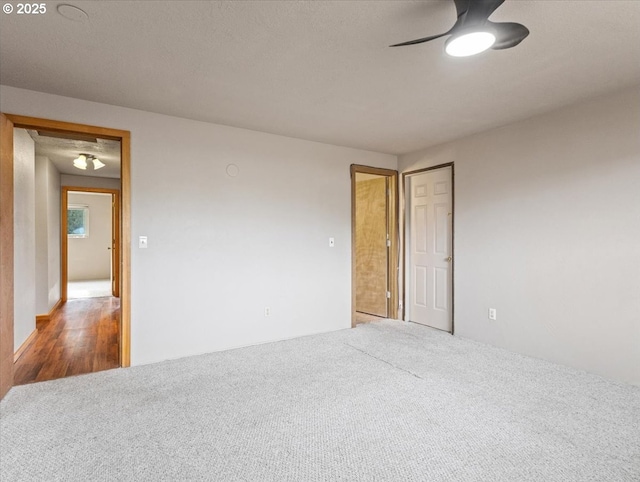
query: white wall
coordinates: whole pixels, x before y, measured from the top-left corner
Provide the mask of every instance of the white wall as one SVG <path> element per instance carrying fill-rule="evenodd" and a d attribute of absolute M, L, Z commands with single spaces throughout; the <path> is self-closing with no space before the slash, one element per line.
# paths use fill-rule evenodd
<path fill-rule="evenodd" d="M 401 157 L 398 165 L 404 172 L 448 162 L 455 162 L 455 334 L 525 354 L 569 365 L 621 381 L 640 385 L 640 88 L 632 88 L 467 138 Z M 497 308 L 498 321 L 487 320 L 488 307 Z"/>
<path fill-rule="evenodd" d="M 35 270 L 35 305 L 36 313 L 41 314 L 48 313 L 48 250 L 49 246 L 48 239 L 48 210 L 47 206 L 48 200 L 48 170 L 47 166 L 48 158 L 41 156 L 36 156 L 35 161 Z"/>
<path fill-rule="evenodd" d="M 36 244 L 36 287 L 36 314 L 47 314 L 60 299 L 60 175 L 54 164 L 46 156 L 36 156 L 35 167 L 35 222 Z"/>
<path fill-rule="evenodd" d="M 17 350 L 34 330 L 36 313 L 35 304 L 35 262 L 36 258 L 35 245 L 36 238 L 35 229 L 35 151 L 34 142 L 25 129 L 14 129 L 14 136 L 14 305 L 14 350 Z"/>
<path fill-rule="evenodd" d="M 112 225 L 112 196 L 107 194 L 68 192 L 68 204 L 87 206 L 89 210 L 89 225 L 88 236 L 83 238 L 68 238 L 68 281 L 111 279 L 111 251 L 107 248 L 111 247 Z"/>
<path fill-rule="evenodd" d="M 120 179 L 108 178 L 89 176 L 85 176 L 62 174 L 60 181 L 61 186 L 70 187 L 80 187 L 99 188 L 120 190 Z"/>
<path fill-rule="evenodd" d="M 132 140 L 132 363 L 136 364 L 351 327 L 350 167 L 352 163 L 396 169 L 397 157 L 357 150 L 83 101 L 3 86 L 0 90 L 0 102 L 5 112 L 131 130 Z M 137 249 L 137 236 L 148 235 L 149 249 Z M 225 167 L 232 163 L 240 168 L 238 177 L 228 177 Z M 328 237 L 335 237 L 336 247 L 328 248 Z M 264 307 L 271 307 L 271 317 L 264 317 Z"/>
<path fill-rule="evenodd" d="M 47 212 L 48 222 L 47 226 L 48 230 L 48 310 L 50 311 L 60 299 L 61 293 L 61 265 L 60 252 L 61 248 L 60 244 L 61 236 L 60 237 L 61 204 L 60 173 L 50 160 L 47 164 L 48 174 L 48 193 Z"/>

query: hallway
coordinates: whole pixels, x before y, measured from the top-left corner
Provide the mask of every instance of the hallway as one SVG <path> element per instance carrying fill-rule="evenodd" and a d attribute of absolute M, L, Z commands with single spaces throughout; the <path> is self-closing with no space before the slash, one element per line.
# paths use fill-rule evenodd
<path fill-rule="evenodd" d="M 19 385 L 105 370 L 119 367 L 119 347 L 120 299 L 111 297 L 69 300 L 56 312 L 50 321 L 39 323 L 37 327 L 38 333 L 31 345 L 14 364 L 14 384 Z"/>

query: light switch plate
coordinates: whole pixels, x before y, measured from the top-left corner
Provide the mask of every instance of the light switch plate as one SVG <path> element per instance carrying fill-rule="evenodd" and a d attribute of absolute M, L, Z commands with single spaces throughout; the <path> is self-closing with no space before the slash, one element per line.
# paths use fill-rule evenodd
<path fill-rule="evenodd" d="M 334 237 L 330 237 L 329 240 L 329 247 L 334 247 L 335 245 L 335 241 Z"/>
<path fill-rule="evenodd" d="M 148 241 L 147 236 L 140 236 L 139 239 L 139 248 L 146 249 L 148 246 Z"/>

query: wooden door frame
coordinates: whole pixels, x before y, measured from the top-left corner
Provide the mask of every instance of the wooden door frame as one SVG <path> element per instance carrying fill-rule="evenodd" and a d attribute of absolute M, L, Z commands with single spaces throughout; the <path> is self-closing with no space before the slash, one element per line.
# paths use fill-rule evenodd
<path fill-rule="evenodd" d="M 112 231 L 112 240 L 111 265 L 113 270 L 112 275 L 112 295 L 119 298 L 120 270 L 120 254 L 121 250 L 120 241 L 120 230 L 121 232 L 119 211 L 120 199 L 120 190 L 112 189 L 81 187 L 61 186 L 61 218 L 60 222 L 61 230 L 61 299 L 63 303 L 67 301 L 68 277 L 68 243 L 67 224 L 68 196 L 69 192 L 84 192 L 93 193 L 110 194 L 112 201 L 111 215 Z"/>
<path fill-rule="evenodd" d="M 0 184 L 2 188 L 0 198 L 0 215 L 2 231 L 0 238 L 0 260 L 1 264 L 0 285 L 0 328 L 4 327 L 6 320 L 11 319 L 11 336 L 3 331 L 2 338 L 10 338 L 11 353 L 15 350 L 13 339 L 13 274 L 14 270 L 13 255 L 13 137 L 13 128 L 20 128 L 72 134 L 86 134 L 102 138 L 120 141 L 121 149 L 121 255 L 122 261 L 121 280 L 120 363 L 122 367 L 130 367 L 131 299 L 131 203 L 130 152 L 131 140 L 130 131 L 32 117 L 3 113 L 1 120 L 3 135 L 7 142 L 2 142 L 0 157 Z M 0 399 L 13 384 L 13 356 L 9 357 L 4 351 L 9 348 L 2 348 L 0 355 Z M 7 360 L 11 360 L 10 367 Z"/>
<path fill-rule="evenodd" d="M 455 212 L 455 170 L 454 163 L 450 162 L 416 170 L 404 172 L 402 174 L 401 190 L 402 196 L 402 256 L 402 298 L 401 319 L 406 321 L 406 305 L 407 301 L 406 297 L 407 261 L 406 250 L 408 225 L 407 220 L 406 182 L 408 177 L 430 171 L 448 167 L 452 168 L 451 169 L 452 199 L 451 240 L 452 257 L 451 264 L 451 335 L 454 335 L 455 330 L 454 301 L 454 290 L 455 238 L 454 230 Z"/>
<path fill-rule="evenodd" d="M 387 212 L 391 245 L 389 249 L 387 268 L 387 290 L 392 294 L 387 300 L 387 309 L 388 317 L 394 319 L 398 316 L 399 268 L 398 263 L 398 211 L 399 207 L 398 198 L 398 171 L 361 165 L 354 164 L 350 165 L 351 184 L 351 254 L 352 264 L 351 268 L 352 306 L 351 326 L 356 327 L 356 207 L 356 173 L 379 175 L 388 178 L 389 190 L 387 194 Z"/>
<path fill-rule="evenodd" d="M 13 171 L 13 123 L 4 115 L 0 115 L 0 266 L 0 398 L 1 400 L 13 384 L 14 334 L 14 217 L 13 208 L 14 204 Z"/>

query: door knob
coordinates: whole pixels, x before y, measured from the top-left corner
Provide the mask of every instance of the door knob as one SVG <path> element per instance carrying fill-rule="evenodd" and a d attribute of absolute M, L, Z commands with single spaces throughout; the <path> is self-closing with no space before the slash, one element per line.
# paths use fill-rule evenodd
<path fill-rule="evenodd" d="M 449 262 L 453 261 L 452 260 L 452 257 L 450 256 L 445 259 L 445 260 Z"/>

